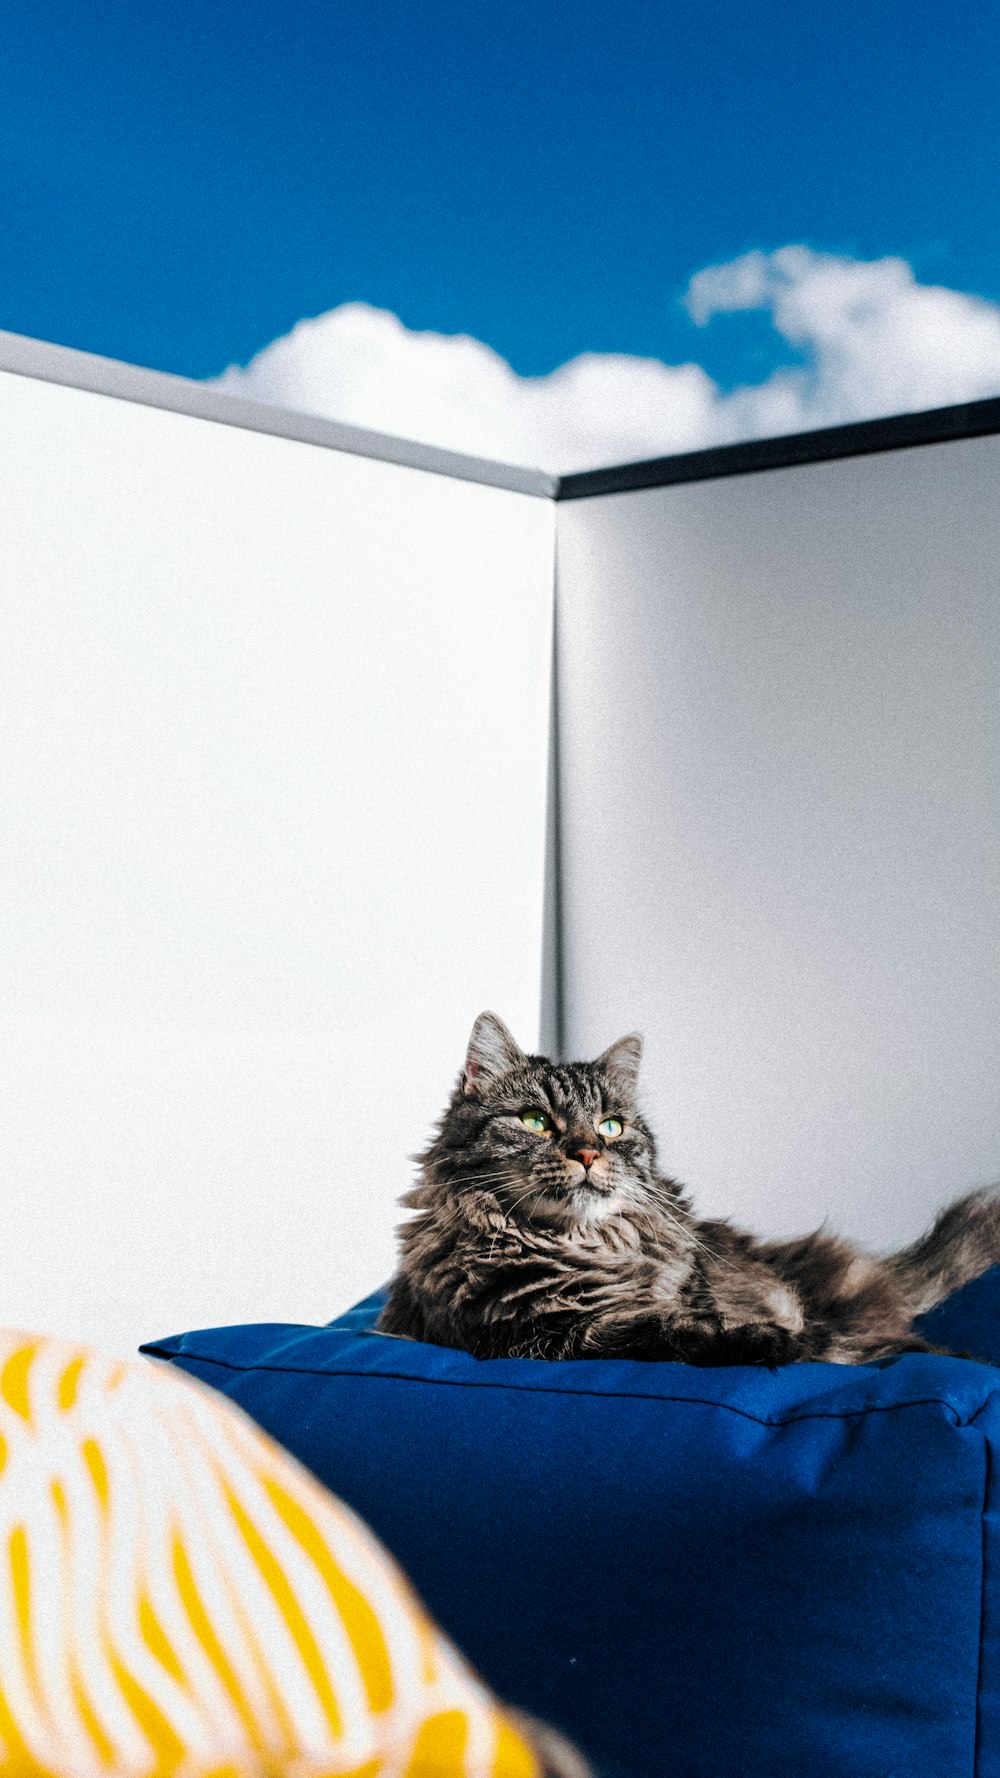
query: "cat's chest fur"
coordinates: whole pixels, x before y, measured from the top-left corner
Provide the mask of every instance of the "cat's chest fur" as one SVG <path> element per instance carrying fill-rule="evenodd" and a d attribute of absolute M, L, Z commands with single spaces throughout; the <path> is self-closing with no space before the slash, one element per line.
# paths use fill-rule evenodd
<path fill-rule="evenodd" d="M 616 1195 L 600 1199 L 577 1214 L 567 1214 L 565 1207 L 554 1201 L 551 1205 L 536 1201 L 531 1219 L 522 1221 L 491 1194 L 484 1193 L 463 1204 L 462 1215 L 466 1235 L 477 1247 L 483 1234 L 496 1235 L 498 1245 L 510 1251 L 522 1245 L 531 1249 L 540 1243 L 565 1260 L 593 1258 L 603 1254 L 635 1252 L 660 1246 L 655 1228 L 647 1216 L 639 1219 L 623 1197 Z"/>

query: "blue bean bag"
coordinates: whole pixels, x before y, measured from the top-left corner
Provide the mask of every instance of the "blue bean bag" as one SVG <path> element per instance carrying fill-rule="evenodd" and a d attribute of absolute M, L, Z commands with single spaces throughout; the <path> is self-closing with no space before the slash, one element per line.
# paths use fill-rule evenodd
<path fill-rule="evenodd" d="M 990 1364 L 919 1354 L 858 1368 L 825 1364 L 704 1370 L 664 1362 L 492 1360 L 376 1334 L 378 1294 L 325 1328 L 265 1325 L 192 1332 L 145 1345 L 227 1394 L 362 1515 L 396 1555 L 439 1620 L 501 1696 L 557 1724 L 589 1757 L 601 1778 L 1000 1778 L 1000 1372 Z M 924 1320 L 927 1337 L 1000 1361 L 1000 1268 Z"/>

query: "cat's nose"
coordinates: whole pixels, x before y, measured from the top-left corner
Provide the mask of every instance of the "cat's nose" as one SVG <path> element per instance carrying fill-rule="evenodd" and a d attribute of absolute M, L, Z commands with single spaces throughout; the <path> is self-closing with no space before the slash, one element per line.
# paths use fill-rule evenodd
<path fill-rule="evenodd" d="M 599 1151 L 595 1148 L 583 1145 L 575 1145 L 567 1151 L 570 1158 L 578 1159 L 584 1166 L 588 1170 L 591 1165 L 598 1157 Z"/>

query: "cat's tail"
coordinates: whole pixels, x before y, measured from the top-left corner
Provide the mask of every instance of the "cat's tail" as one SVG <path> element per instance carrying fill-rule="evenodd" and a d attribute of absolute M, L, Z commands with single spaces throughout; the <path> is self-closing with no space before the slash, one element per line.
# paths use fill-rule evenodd
<path fill-rule="evenodd" d="M 1000 1187 L 973 1192 L 941 1211 L 930 1230 L 910 1246 L 889 1257 L 885 1262 L 902 1292 L 912 1316 L 925 1313 L 962 1286 L 1000 1262 Z"/>

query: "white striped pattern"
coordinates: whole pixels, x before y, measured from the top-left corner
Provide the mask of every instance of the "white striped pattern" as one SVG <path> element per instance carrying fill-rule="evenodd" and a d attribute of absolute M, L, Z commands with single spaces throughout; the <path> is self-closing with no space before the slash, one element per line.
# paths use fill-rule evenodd
<path fill-rule="evenodd" d="M 391 1559 L 359 1520 L 232 1406 L 191 1380 L 146 1363 L 124 1363 L 53 1338 L 0 1331 L 0 1772 L 7 1778 L 168 1778 L 466 1778 L 539 1778 L 535 1758 L 501 1710 L 429 1619 Z"/>

